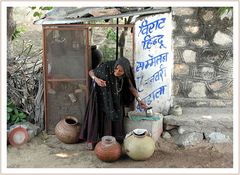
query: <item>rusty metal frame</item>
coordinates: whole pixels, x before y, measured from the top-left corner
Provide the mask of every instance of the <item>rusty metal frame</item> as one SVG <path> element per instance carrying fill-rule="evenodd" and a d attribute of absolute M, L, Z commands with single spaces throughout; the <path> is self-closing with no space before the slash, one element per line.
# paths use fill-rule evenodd
<path fill-rule="evenodd" d="M 86 87 L 82 88 L 84 89 L 86 93 L 86 97 L 85 98 L 87 103 L 89 96 L 89 88 L 88 90 L 89 84 L 88 71 L 86 68 L 85 71 L 86 79 L 70 79 L 72 78 L 66 79 L 48 79 L 47 76 L 48 68 L 47 64 L 46 47 L 46 32 L 49 30 L 81 30 L 86 31 L 86 37 L 85 58 L 85 62 L 88 66 L 89 65 L 89 59 L 87 58 L 91 57 L 91 51 L 89 38 L 90 28 L 95 27 L 127 27 L 132 29 L 133 30 L 132 35 L 132 49 L 133 65 L 135 61 L 134 55 L 135 47 L 134 41 L 135 43 L 135 29 L 134 24 L 61 24 L 57 25 L 55 24 L 52 24 L 48 25 L 42 25 L 43 33 L 43 39 L 42 37 L 43 43 L 43 56 L 42 60 L 43 64 L 44 86 L 44 102 L 45 118 L 44 116 L 45 122 L 45 131 L 48 132 L 48 113 L 47 106 L 48 102 L 47 97 L 48 99 L 47 90 L 47 82 L 53 82 L 62 81 L 64 82 L 85 81 Z M 59 26 L 64 27 L 62 28 L 58 28 Z M 88 68 L 89 69 L 90 65 Z"/>
<path fill-rule="evenodd" d="M 133 50 L 132 49 L 133 55 L 132 54 L 133 59 L 133 67 L 135 67 L 135 24 L 132 28 L 133 32 L 132 30 L 132 48 Z"/>
<path fill-rule="evenodd" d="M 43 71 L 44 79 L 43 77 L 44 83 L 44 108 L 45 118 L 44 116 L 45 124 L 45 129 L 47 133 L 48 123 L 47 118 L 48 114 L 47 111 L 48 113 L 47 109 L 46 104 L 47 106 L 47 85 L 46 81 L 47 81 L 46 75 L 47 77 L 46 72 L 48 72 L 48 67 L 45 65 L 47 64 L 46 61 L 46 38 L 45 40 L 46 36 L 46 29 L 45 31 L 44 27 L 42 27 L 43 29 L 43 37 L 42 35 L 43 39 L 42 37 L 43 43 L 43 56 L 42 60 L 43 66 Z"/>
<path fill-rule="evenodd" d="M 58 25 L 54 24 L 45 24 L 44 23 L 43 28 L 49 28 L 54 29 L 51 27 L 65 26 L 70 28 L 73 27 L 87 27 L 85 28 L 92 27 L 130 27 L 128 28 L 134 27 L 134 24 L 56 24 Z M 57 27 L 56 29 L 58 29 Z"/>
<path fill-rule="evenodd" d="M 89 26 L 86 31 L 87 32 L 86 35 L 86 41 L 85 56 L 85 64 L 89 65 L 88 60 L 89 60 L 88 58 L 90 51 L 91 48 L 89 48 Z M 86 86 L 87 84 L 86 91 L 86 99 L 85 97 L 86 101 L 86 105 L 88 100 L 89 95 L 89 91 L 88 86 L 89 88 L 89 83 L 88 79 L 89 81 L 88 71 L 87 66 L 85 70 L 86 72 Z"/>

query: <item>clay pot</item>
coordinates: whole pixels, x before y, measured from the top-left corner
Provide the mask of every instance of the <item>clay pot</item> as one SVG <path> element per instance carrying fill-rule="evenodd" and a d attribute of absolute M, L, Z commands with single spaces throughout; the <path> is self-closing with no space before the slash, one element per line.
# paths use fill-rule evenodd
<path fill-rule="evenodd" d="M 176 105 L 171 108 L 170 109 L 170 114 L 172 114 L 176 116 L 178 116 L 182 115 L 182 110 L 181 106 L 177 105 Z"/>
<path fill-rule="evenodd" d="M 65 118 L 58 122 L 55 128 L 55 134 L 57 138 L 61 141 L 65 143 L 70 144 L 78 142 L 80 133 L 80 125 L 77 118 L 70 116 L 66 116 Z"/>
<path fill-rule="evenodd" d="M 115 161 L 120 158 L 121 154 L 121 148 L 120 144 L 116 141 L 115 137 L 109 136 L 105 136 L 103 137 L 102 137 L 101 141 L 97 143 L 97 145 L 95 147 L 95 153 L 98 158 L 99 159 L 106 162 L 111 162 Z"/>
<path fill-rule="evenodd" d="M 146 129 L 136 129 L 134 130 L 128 134 L 126 136 L 124 140 L 124 151 L 128 156 L 134 160 L 145 160 L 151 157 L 154 152 L 155 148 L 155 143 Z"/>

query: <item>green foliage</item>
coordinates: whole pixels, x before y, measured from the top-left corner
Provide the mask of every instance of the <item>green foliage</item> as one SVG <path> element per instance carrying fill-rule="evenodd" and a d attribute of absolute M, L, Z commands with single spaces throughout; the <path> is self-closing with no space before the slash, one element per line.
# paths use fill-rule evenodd
<path fill-rule="evenodd" d="M 233 8 L 229 7 L 220 7 L 217 12 L 219 16 L 220 14 L 220 16 L 223 15 L 225 13 L 229 13 L 229 11 Z"/>
<path fill-rule="evenodd" d="M 116 49 L 114 48 L 110 48 L 106 45 L 104 45 L 101 49 L 101 50 L 103 54 L 103 58 L 104 60 L 102 61 L 114 60 L 116 56 Z"/>
<path fill-rule="evenodd" d="M 26 114 L 17 108 L 17 107 L 12 101 L 8 101 L 7 106 L 7 123 L 11 125 L 12 125 L 17 123 L 26 121 Z"/>
<path fill-rule="evenodd" d="M 39 7 L 40 10 L 48 10 L 46 11 L 53 9 L 53 7 Z"/>
<path fill-rule="evenodd" d="M 107 37 L 106 35 L 107 39 L 114 41 L 116 41 L 116 32 L 112 29 L 114 28 L 108 28 L 107 33 Z"/>
<path fill-rule="evenodd" d="M 12 35 L 12 40 L 16 39 L 17 38 L 21 37 L 21 36 L 26 30 L 26 28 L 22 26 L 18 26 L 20 27 L 17 27 L 14 31 Z"/>
<path fill-rule="evenodd" d="M 53 9 L 53 7 L 48 6 L 46 7 L 30 7 L 30 8 L 33 12 L 33 16 L 39 19 L 43 17 L 45 17 L 43 16 L 47 13 L 46 12 Z"/>
<path fill-rule="evenodd" d="M 36 17 L 40 18 L 44 15 L 43 14 L 42 12 L 35 11 L 37 12 L 34 12 L 33 16 Z"/>

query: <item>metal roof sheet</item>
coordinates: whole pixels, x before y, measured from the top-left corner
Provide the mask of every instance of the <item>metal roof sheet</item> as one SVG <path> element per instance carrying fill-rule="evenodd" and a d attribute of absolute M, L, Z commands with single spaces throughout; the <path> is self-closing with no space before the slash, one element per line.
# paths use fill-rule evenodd
<path fill-rule="evenodd" d="M 81 8 L 75 7 L 58 7 L 47 13 L 45 17 L 34 22 L 34 24 L 38 24 L 42 25 L 49 24 L 73 24 L 85 22 L 96 21 L 108 19 L 126 17 L 131 16 L 135 16 L 152 14 L 170 12 L 170 8 L 164 7 L 158 7 L 160 8 L 152 7 L 100 7 L 85 7 Z"/>

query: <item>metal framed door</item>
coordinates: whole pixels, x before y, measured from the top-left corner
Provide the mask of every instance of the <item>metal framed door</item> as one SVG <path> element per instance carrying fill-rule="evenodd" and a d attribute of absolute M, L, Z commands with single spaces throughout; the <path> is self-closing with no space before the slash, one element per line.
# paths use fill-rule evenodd
<path fill-rule="evenodd" d="M 88 71 L 90 63 L 89 60 L 89 29 L 86 27 L 48 26 L 44 26 L 43 30 L 44 50 L 43 62 L 44 66 L 45 91 L 44 95 L 45 103 L 45 127 L 46 131 L 50 134 L 54 133 L 54 130 L 57 123 L 66 116 L 74 116 L 82 123 L 85 111 L 88 98 Z"/>

